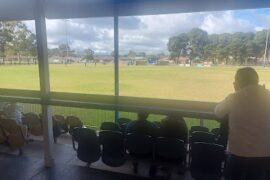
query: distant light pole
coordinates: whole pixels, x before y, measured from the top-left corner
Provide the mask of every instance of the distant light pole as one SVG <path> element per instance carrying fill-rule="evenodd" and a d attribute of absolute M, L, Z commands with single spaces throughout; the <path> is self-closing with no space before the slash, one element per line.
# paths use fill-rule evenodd
<path fill-rule="evenodd" d="M 268 43 L 269 33 L 269 29 L 267 30 L 266 41 L 265 46 L 264 59 L 264 68 L 266 65 L 267 51 L 268 47 Z"/>
<path fill-rule="evenodd" d="M 66 19 L 65 20 L 65 28 L 66 42 L 66 57 L 65 64 L 67 64 L 69 53 L 69 49 L 68 48 L 69 44 L 68 39 L 68 28 L 67 24 L 68 26 L 67 22 L 70 20 Z"/>

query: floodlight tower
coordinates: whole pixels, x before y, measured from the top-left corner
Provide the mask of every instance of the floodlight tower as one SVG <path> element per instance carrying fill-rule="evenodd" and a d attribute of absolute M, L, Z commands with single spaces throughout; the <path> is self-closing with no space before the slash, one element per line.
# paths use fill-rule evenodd
<path fill-rule="evenodd" d="M 67 64 L 68 60 L 69 52 L 68 45 L 69 47 L 68 36 L 68 24 L 67 24 L 69 20 L 70 19 L 65 19 L 65 28 L 66 42 L 66 57 L 65 64 Z"/>
<path fill-rule="evenodd" d="M 264 59 L 264 68 L 266 65 L 266 60 L 267 56 L 268 44 L 269 33 L 269 29 L 267 29 L 266 40 L 265 46 Z"/>

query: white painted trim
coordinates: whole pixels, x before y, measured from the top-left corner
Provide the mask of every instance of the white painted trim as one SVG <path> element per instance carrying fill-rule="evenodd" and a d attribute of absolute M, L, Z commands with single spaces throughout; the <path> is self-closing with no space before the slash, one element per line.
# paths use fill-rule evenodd
<path fill-rule="evenodd" d="M 40 89 L 41 97 L 41 101 L 44 102 L 49 98 L 50 90 L 49 71 L 48 58 L 47 45 L 46 22 L 44 8 L 44 0 L 37 0 L 36 3 L 35 21 L 37 41 L 38 61 L 39 69 Z M 42 104 L 42 114 L 43 120 L 42 118 L 43 126 L 44 148 L 44 162 L 46 167 L 50 167 L 53 166 L 54 162 L 53 155 L 53 132 L 51 112 L 51 108 L 47 105 L 43 103 Z"/>

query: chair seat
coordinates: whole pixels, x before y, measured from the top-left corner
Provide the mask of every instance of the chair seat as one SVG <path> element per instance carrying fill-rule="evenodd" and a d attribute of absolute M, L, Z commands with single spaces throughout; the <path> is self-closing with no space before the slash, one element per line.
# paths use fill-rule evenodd
<path fill-rule="evenodd" d="M 126 156 L 124 155 L 119 154 L 119 153 L 114 155 L 107 153 L 102 153 L 102 162 L 109 166 L 114 167 L 119 167 L 123 165 L 126 161 Z"/>

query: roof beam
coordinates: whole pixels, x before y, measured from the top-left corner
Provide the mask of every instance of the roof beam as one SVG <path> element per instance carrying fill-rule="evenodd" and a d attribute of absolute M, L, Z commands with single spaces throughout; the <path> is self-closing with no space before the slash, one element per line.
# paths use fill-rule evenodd
<path fill-rule="evenodd" d="M 162 14 L 183 13 L 213 11 L 233 10 L 240 9 L 270 8 L 270 0 L 199 0 L 201 1 L 195 0 L 45 0 L 45 14 L 46 18 L 53 19 L 83 18 L 90 17 L 114 17 L 114 9 L 117 8 L 119 16 L 127 16 L 150 15 Z M 0 20 L 35 20 L 34 13 L 36 0 L 0 0 Z"/>
<path fill-rule="evenodd" d="M 46 17 L 53 19 L 77 18 L 90 17 L 113 17 L 115 13 L 114 11 L 115 7 L 118 9 L 117 16 L 127 16 L 150 15 L 162 14 L 183 13 L 197 12 L 212 11 L 233 10 L 240 9 L 247 9 L 266 8 L 270 7 L 270 1 L 266 0 L 226 0 L 222 1 L 214 0 L 153 0 L 102 0 L 97 2 L 96 0 L 82 0 L 76 1 L 68 0 L 63 3 L 63 0 L 53 0 L 55 1 L 48 0 L 46 10 Z"/>

